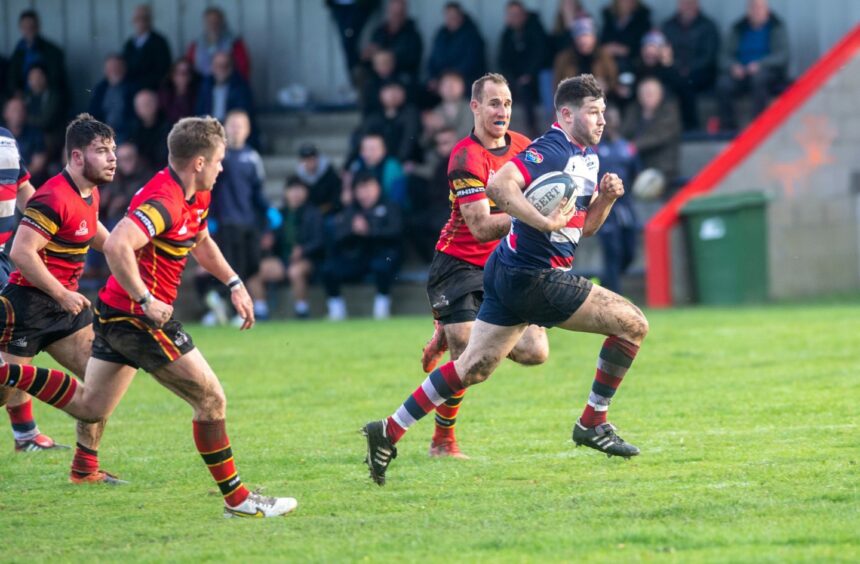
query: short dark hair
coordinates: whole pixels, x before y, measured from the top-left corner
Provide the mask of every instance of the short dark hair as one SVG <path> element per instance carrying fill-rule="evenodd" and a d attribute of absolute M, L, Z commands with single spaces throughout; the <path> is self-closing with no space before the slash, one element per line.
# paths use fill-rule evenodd
<path fill-rule="evenodd" d="M 379 184 L 379 180 L 373 172 L 368 169 L 362 169 L 355 173 L 352 183 L 354 187 L 373 181 Z"/>
<path fill-rule="evenodd" d="M 498 73 L 487 73 L 482 76 L 473 82 L 471 93 L 471 99 L 481 102 L 483 98 L 484 83 L 491 82 L 496 84 L 508 86 L 508 81 L 504 76 Z"/>
<path fill-rule="evenodd" d="M 606 97 L 603 90 L 598 82 L 592 74 L 582 74 L 577 76 L 564 79 L 558 85 L 554 98 L 554 104 L 556 111 L 560 110 L 564 106 L 568 106 L 581 107 L 585 98 L 592 97 L 597 99 Z"/>
<path fill-rule="evenodd" d="M 297 175 L 294 174 L 287 177 L 285 182 L 284 189 L 289 188 L 295 186 L 301 186 L 307 189 L 309 188 L 308 184 Z"/>
<path fill-rule="evenodd" d="M 39 17 L 37 11 L 33 9 L 25 9 L 20 13 L 19 18 L 19 23 L 25 19 L 33 19 L 38 25 L 39 21 Z"/>
<path fill-rule="evenodd" d="M 67 157 L 71 158 L 72 151 L 76 149 L 83 150 L 93 141 L 99 138 L 113 140 L 115 137 L 115 132 L 110 126 L 97 120 L 91 115 L 87 113 L 81 113 L 67 125 L 65 140 Z"/>

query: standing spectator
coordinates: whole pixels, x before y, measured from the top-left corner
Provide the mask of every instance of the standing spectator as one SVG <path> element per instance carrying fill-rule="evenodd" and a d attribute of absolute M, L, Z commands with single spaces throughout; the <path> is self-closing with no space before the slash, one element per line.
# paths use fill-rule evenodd
<path fill-rule="evenodd" d="M 216 7 L 207 7 L 203 13 L 204 29 L 199 38 L 189 44 L 185 57 L 192 62 L 197 73 L 204 77 L 209 77 L 215 72 L 213 68 L 215 58 L 217 54 L 227 54 L 231 61 L 231 68 L 235 68 L 244 80 L 250 80 L 250 58 L 244 42 L 241 38 L 233 34 L 228 25 L 223 11 Z"/>
<path fill-rule="evenodd" d="M 401 211 L 397 205 L 385 199 L 376 176 L 366 171 L 356 175 L 354 182 L 355 202 L 334 217 L 332 246 L 323 266 L 323 278 L 327 295 L 328 315 L 331 320 L 344 320 L 347 316 L 346 304 L 341 295 L 341 285 L 345 282 L 359 282 L 369 275 L 373 275 L 377 291 L 373 307 L 374 319 L 384 319 L 390 316 L 390 292 L 400 261 L 400 240 L 403 229 Z"/>
<path fill-rule="evenodd" d="M 619 69 L 619 74 L 632 73 L 634 59 L 638 53 L 643 37 L 651 28 L 651 10 L 638 0 L 612 0 L 611 4 L 602 10 L 603 26 L 600 39 L 603 46 L 615 59 Z M 629 82 L 632 84 L 632 74 Z M 626 78 L 621 82 L 626 82 Z"/>
<path fill-rule="evenodd" d="M 117 54 L 110 54 L 104 61 L 104 77 L 93 90 L 89 105 L 89 113 L 96 119 L 111 126 L 114 130 L 118 141 L 127 140 L 134 123 L 134 89 L 127 77 L 127 71 L 126 64 L 123 58 Z"/>
<path fill-rule="evenodd" d="M 666 179 L 668 187 L 672 185 L 678 176 L 681 129 L 681 121 L 679 111 L 674 100 L 666 97 L 661 81 L 654 77 L 648 77 L 640 82 L 637 88 L 637 101 L 629 105 L 622 125 L 622 135 L 632 142 L 645 168 L 654 168 L 662 172 Z"/>
<path fill-rule="evenodd" d="M 538 78 L 541 71 L 552 64 L 548 62 L 549 50 L 549 40 L 537 14 L 528 11 L 519 0 L 509 0 L 506 9 L 506 26 L 501 36 L 498 63 L 499 68 L 510 84 L 513 97 L 524 110 L 529 137 L 535 137 L 538 133 L 538 125 L 535 110 L 539 98 Z"/>
<path fill-rule="evenodd" d="M 45 137 L 45 146 L 48 157 L 51 161 L 59 158 L 65 138 L 65 120 L 64 103 L 60 92 L 50 87 L 44 66 L 40 63 L 33 64 L 28 73 L 28 88 L 24 98 L 27 108 L 27 116 L 28 124 L 42 131 Z"/>
<path fill-rule="evenodd" d="M 634 207 L 632 194 L 626 191 L 623 196 L 616 200 L 598 233 L 603 250 L 604 266 L 600 284 L 615 293 L 621 294 L 621 278 L 635 259 L 638 224 Z M 602 178 L 605 173 L 614 173 L 621 179 L 625 186 L 632 186 L 641 166 L 637 154 L 635 146 L 620 135 L 621 118 L 617 107 L 611 106 L 606 109 L 604 132 L 596 151 L 600 159 L 599 177 Z"/>
<path fill-rule="evenodd" d="M 32 185 L 39 186 L 48 179 L 48 160 L 45 145 L 44 135 L 42 131 L 28 124 L 28 118 L 25 102 L 19 97 L 13 97 L 6 101 L 3 110 L 3 119 L 4 125 L 12 134 L 17 141 L 18 149 L 22 162 L 30 173 Z"/>
<path fill-rule="evenodd" d="M 387 153 L 384 137 L 378 132 L 368 132 L 361 138 L 359 146 L 359 156 L 350 165 L 342 193 L 341 201 L 344 206 L 349 206 L 354 202 L 353 194 L 354 178 L 360 173 L 369 172 L 376 178 L 386 199 L 395 203 L 402 207 L 408 204 L 408 194 L 405 175 L 401 163 L 395 158 Z"/>
<path fill-rule="evenodd" d="M 51 89 L 60 93 L 63 100 L 67 94 L 67 87 L 64 55 L 61 49 L 40 35 L 40 24 L 37 12 L 31 8 L 21 12 L 19 19 L 19 28 L 21 36 L 13 51 L 7 72 L 6 81 L 7 92 L 10 96 L 27 90 L 27 78 L 30 67 L 37 63 L 41 63 L 46 70 L 49 85 Z"/>
<path fill-rule="evenodd" d="M 715 84 L 720 41 L 720 37 L 717 27 L 713 21 L 701 11 L 698 0 L 678 0 L 678 8 L 675 14 L 663 24 L 662 29 L 673 50 L 675 65 L 683 80 L 681 89 L 678 94 L 682 117 L 685 129 L 695 129 L 699 127 L 697 100 L 699 94 L 712 88 Z"/>
<path fill-rule="evenodd" d="M 322 215 L 330 215 L 339 210 L 341 202 L 342 181 L 328 157 L 320 154 L 316 146 L 307 142 L 299 148 L 299 163 L 296 170 L 296 177 L 307 186 L 309 193 L 309 202 L 317 208 Z"/>
<path fill-rule="evenodd" d="M 157 170 L 166 167 L 168 154 L 167 139 L 171 126 L 159 112 L 157 94 L 151 90 L 141 90 L 134 96 L 134 107 L 136 120 L 127 139 L 135 144 L 141 156 L 149 166 Z"/>
<path fill-rule="evenodd" d="M 122 56 L 126 64 L 128 77 L 134 87 L 135 91 L 142 89 L 156 90 L 167 74 L 172 60 L 171 50 L 165 37 L 152 28 L 152 16 L 151 7 L 146 4 L 141 4 L 134 9 L 132 20 L 135 34 L 126 41 L 122 52 Z"/>
<path fill-rule="evenodd" d="M 486 64 L 485 53 L 485 43 L 478 28 L 469 15 L 464 12 L 462 6 L 456 2 L 448 2 L 444 9 L 444 23 L 437 32 L 434 38 L 428 62 L 428 88 L 435 93 L 438 87 L 438 81 L 444 71 L 449 70 L 455 70 L 460 73 L 466 83 L 470 84 L 485 73 Z"/>
<path fill-rule="evenodd" d="M 579 18 L 574 25 L 569 44 L 557 54 L 554 63 L 554 80 L 553 91 L 560 82 L 566 78 L 583 74 L 591 74 L 598 80 L 607 96 L 611 96 L 618 90 L 618 70 L 614 58 L 597 43 L 597 35 L 594 21 L 590 18 Z"/>
<path fill-rule="evenodd" d="M 193 116 L 195 112 L 199 85 L 198 76 L 194 71 L 190 62 L 184 58 L 179 58 L 172 66 L 168 74 L 163 81 L 158 92 L 160 110 L 168 122 L 172 125 L 184 117 Z"/>
<path fill-rule="evenodd" d="M 268 315 L 268 304 L 266 300 L 266 285 L 289 280 L 295 314 L 298 319 L 306 319 L 311 314 L 308 299 L 308 288 L 313 275 L 320 265 L 324 255 L 324 241 L 323 218 L 317 207 L 309 201 L 309 186 L 296 176 L 287 179 L 285 187 L 285 205 L 279 210 L 283 221 L 275 231 L 272 253 L 261 260 L 259 273 L 248 281 L 249 292 L 255 297 L 255 314 L 258 319 L 266 319 Z"/>
<path fill-rule="evenodd" d="M 361 58 L 368 63 L 379 49 L 389 50 L 393 53 L 395 61 L 395 72 L 399 74 L 405 74 L 409 76 L 411 85 L 417 83 L 423 51 L 422 39 L 413 20 L 408 17 L 408 8 L 406 0 L 389 0 L 385 12 L 385 20 L 374 30 L 369 44 L 365 48 Z"/>
<path fill-rule="evenodd" d="M 753 112 L 756 116 L 764 109 L 772 92 L 785 80 L 788 65 L 789 49 L 786 29 L 780 18 L 771 12 L 767 0 L 748 0 L 747 14 L 733 25 L 730 31 L 723 51 L 721 63 L 724 74 L 719 79 L 717 85 L 721 124 L 724 129 L 735 129 L 737 125 L 735 115 L 733 101 L 739 93 L 751 93 L 753 101 Z"/>
<path fill-rule="evenodd" d="M 228 53 L 218 52 L 212 59 L 212 74 L 204 78 L 198 95 L 196 111 L 197 115 L 211 115 L 223 123 L 228 113 L 234 110 L 241 110 L 253 118 L 253 97 L 248 83 L 238 72 L 234 72 L 233 63 Z"/>
<path fill-rule="evenodd" d="M 338 28 L 345 57 L 347 74 L 355 85 L 360 62 L 359 42 L 363 28 L 372 14 L 378 8 L 379 0 L 326 0 L 326 4 L 330 10 Z"/>
<path fill-rule="evenodd" d="M 473 121 L 469 101 L 464 98 L 465 90 L 465 84 L 461 75 L 455 71 L 448 71 L 443 73 L 439 81 L 439 93 L 441 100 L 437 106 L 423 114 L 422 119 L 425 144 L 433 146 L 433 139 L 436 133 L 442 129 L 453 128 L 457 133 L 457 139 L 465 137 L 471 132 Z"/>
<path fill-rule="evenodd" d="M 226 120 L 227 148 L 222 164 L 223 170 L 219 175 L 212 193 L 210 216 L 215 226 L 214 237 L 225 258 L 242 280 L 248 280 L 258 272 L 260 263 L 261 239 L 267 225 L 268 203 L 263 194 L 263 185 L 265 178 L 262 160 L 259 154 L 247 144 L 251 129 L 249 115 L 243 110 L 234 110 L 229 113 Z M 220 285 L 219 291 L 224 292 L 222 299 L 231 290 Z M 233 321 L 241 325 L 241 318 L 237 316 Z"/>
<path fill-rule="evenodd" d="M 420 144 L 421 136 L 421 126 L 419 113 L 413 105 L 407 104 L 405 87 L 398 82 L 392 81 L 385 84 L 380 91 L 380 99 L 382 110 L 369 116 L 359 127 L 358 139 L 364 134 L 372 131 L 381 133 L 385 140 L 386 152 L 396 158 L 407 167 L 423 160 Z"/>

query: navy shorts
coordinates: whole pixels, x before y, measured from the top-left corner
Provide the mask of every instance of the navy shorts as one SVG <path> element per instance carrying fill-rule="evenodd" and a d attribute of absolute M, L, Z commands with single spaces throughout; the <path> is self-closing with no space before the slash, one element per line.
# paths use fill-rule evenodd
<path fill-rule="evenodd" d="M 545 327 L 552 327 L 568 320 L 586 300 L 592 288 L 592 284 L 588 279 L 557 269 L 537 269 L 505 266 L 498 259 L 494 252 L 486 263 L 484 273 L 484 300 L 477 317 L 481 321 L 499 326 L 511 326 L 523 324 L 533 324 Z"/>

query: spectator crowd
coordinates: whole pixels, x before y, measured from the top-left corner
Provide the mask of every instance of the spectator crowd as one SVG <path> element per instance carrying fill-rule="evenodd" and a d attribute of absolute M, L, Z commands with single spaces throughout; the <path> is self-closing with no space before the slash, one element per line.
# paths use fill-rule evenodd
<path fill-rule="evenodd" d="M 605 138 L 598 149 L 603 170 L 617 172 L 631 188 L 640 172 L 651 169 L 662 178 L 664 199 L 681 183 L 679 153 L 683 133 L 735 130 L 740 123 L 734 103 L 741 93 L 749 93 L 754 117 L 787 82 L 789 57 L 786 27 L 765 0 L 748 0 L 746 12 L 723 34 L 696 0 L 678 0 L 676 12 L 664 22 L 655 22 L 648 4 L 639 0 L 613 0 L 597 14 L 578 0 L 562 0 L 549 27 L 520 0 L 507 1 L 494 62 L 487 59 L 487 42 L 475 20 L 457 1 L 443 5 L 442 24 L 427 44 L 403 0 L 328 0 L 327 5 L 340 33 L 346 64 L 358 98 L 361 122 L 351 136 L 345 162 L 337 163 L 311 143 L 300 146 L 297 168 L 284 181 L 280 208 L 266 201 L 255 100 L 250 81 L 254 68 L 245 41 L 232 30 L 222 10 L 212 6 L 203 11 L 201 31 L 176 58 L 165 36 L 154 29 L 151 5 L 136 6 L 131 19 L 133 34 L 102 62 L 102 78 L 92 87 L 87 111 L 116 130 L 118 169 L 114 182 L 102 190 L 100 217 L 109 229 L 121 219 L 134 192 L 156 171 L 167 166 L 167 134 L 179 118 L 209 114 L 224 122 L 230 144 L 213 196 L 210 228 L 236 270 L 247 279 L 260 317 L 268 315 L 267 290 L 272 284 L 289 283 L 297 317 L 309 316 L 308 285 L 317 281 L 324 287 L 331 319 L 344 319 L 348 311 L 340 289 L 345 282 L 366 281 L 375 283 L 374 316 L 389 316 L 391 288 L 405 255 L 427 262 L 450 209 L 446 162 L 453 145 L 471 132 L 470 85 L 485 72 L 501 72 L 508 80 L 524 134 L 535 137 L 554 120 L 552 95 L 558 82 L 568 76 L 590 72 L 602 83 L 609 105 Z M 37 187 L 62 168 L 64 127 L 73 112 L 64 51 L 40 33 L 39 13 L 29 8 L 18 15 L 20 36 L 8 58 L 0 56 L 0 98 L 3 124 L 16 136 L 22 157 Z M 627 195 L 608 222 L 604 242 L 607 285 L 618 291 L 619 277 L 632 260 L 638 219 Z M 197 285 L 209 308 L 209 322 L 229 320 L 228 301 L 202 276 Z M 97 281 L 107 273 L 104 262 L 92 257 L 88 275 Z M 714 100 L 715 112 L 703 116 L 702 99 Z M 376 11 L 383 13 L 377 26 L 362 33 Z"/>

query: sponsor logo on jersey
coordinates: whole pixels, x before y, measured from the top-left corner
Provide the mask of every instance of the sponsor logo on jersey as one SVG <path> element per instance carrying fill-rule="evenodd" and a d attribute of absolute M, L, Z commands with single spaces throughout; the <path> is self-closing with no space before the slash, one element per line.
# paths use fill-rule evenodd
<path fill-rule="evenodd" d="M 134 213 L 135 217 L 142 223 L 149 233 L 150 237 L 154 237 L 156 235 L 156 231 L 155 227 L 153 223 L 146 214 L 139 210 L 135 210 Z"/>
<path fill-rule="evenodd" d="M 184 222 L 183 224 L 176 234 L 180 235 L 184 235 L 188 233 L 188 229 L 186 224 Z"/>
<path fill-rule="evenodd" d="M 525 160 L 532 163 L 538 164 L 542 163 L 544 159 L 543 155 L 533 148 L 528 148 L 525 153 Z"/>
<path fill-rule="evenodd" d="M 75 236 L 84 236 L 88 234 L 89 232 L 87 222 L 86 220 L 82 220 L 79 225 L 79 227 L 75 232 Z"/>

